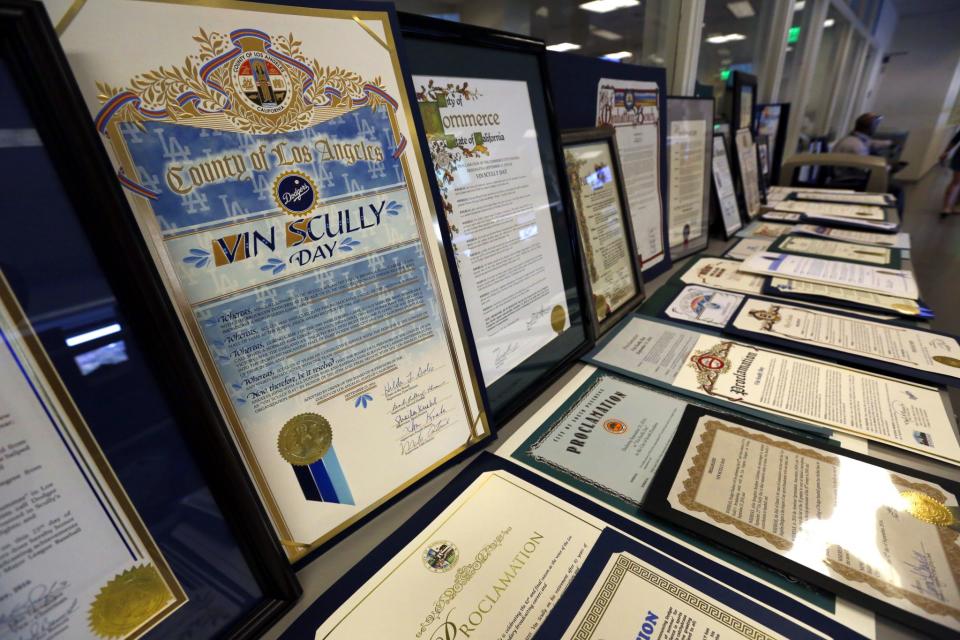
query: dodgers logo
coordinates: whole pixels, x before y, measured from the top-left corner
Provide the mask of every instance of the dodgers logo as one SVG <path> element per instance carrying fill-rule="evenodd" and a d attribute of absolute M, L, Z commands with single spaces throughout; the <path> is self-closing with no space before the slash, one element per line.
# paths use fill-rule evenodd
<path fill-rule="evenodd" d="M 300 171 L 291 171 L 283 174 L 276 179 L 274 186 L 273 195 L 277 205 L 288 214 L 301 217 L 307 214 L 315 208 L 318 202 L 317 188 L 310 177 Z"/>

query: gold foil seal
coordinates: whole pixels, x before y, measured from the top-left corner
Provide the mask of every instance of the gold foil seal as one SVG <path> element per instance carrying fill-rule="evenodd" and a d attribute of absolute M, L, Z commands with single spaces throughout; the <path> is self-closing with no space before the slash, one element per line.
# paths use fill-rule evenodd
<path fill-rule="evenodd" d="M 553 330 L 559 334 L 563 332 L 566 322 L 566 313 L 564 309 L 561 305 L 557 305 L 552 308 L 550 319 Z"/>
<path fill-rule="evenodd" d="M 282 458 L 289 463 L 296 466 L 306 466 L 318 461 L 326 454 L 332 444 L 332 432 L 330 424 L 324 417 L 314 413 L 305 413 L 296 416 L 285 423 L 278 436 L 278 450 Z"/>
<path fill-rule="evenodd" d="M 896 303 L 891 306 L 897 310 L 907 314 L 915 315 L 919 315 L 919 308 L 915 305 L 908 304 L 904 303 Z"/>
<path fill-rule="evenodd" d="M 935 361 L 945 365 L 957 368 L 960 368 L 960 359 L 954 357 L 941 355 L 932 356 Z"/>
<path fill-rule="evenodd" d="M 919 491 L 908 490 L 901 492 L 901 496 L 907 503 L 905 510 L 918 520 L 941 527 L 951 527 L 956 521 L 951 511 L 943 503 L 928 495 Z"/>
<path fill-rule="evenodd" d="M 88 617 L 89 626 L 95 635 L 105 638 L 125 637 L 131 634 L 162 610 L 172 598 L 172 594 L 155 566 L 147 564 L 128 569 L 111 579 L 106 585 L 102 587 L 90 606 Z"/>

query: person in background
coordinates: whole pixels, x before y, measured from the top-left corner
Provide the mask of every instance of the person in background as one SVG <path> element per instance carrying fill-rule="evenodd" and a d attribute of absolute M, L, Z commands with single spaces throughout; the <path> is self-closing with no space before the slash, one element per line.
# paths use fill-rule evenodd
<path fill-rule="evenodd" d="M 873 139 L 879 125 L 883 119 L 881 115 L 869 112 L 860 115 L 855 121 L 854 130 L 838 141 L 832 148 L 833 153 L 846 153 L 860 155 L 880 155 L 894 144 L 892 140 L 877 140 Z M 846 181 L 853 183 L 866 180 L 867 172 L 853 168 L 838 167 L 834 170 L 835 182 L 833 186 L 841 186 Z M 890 181 L 887 191 L 897 198 L 897 207 L 899 214 L 903 216 L 903 192 L 900 186 Z"/>
<path fill-rule="evenodd" d="M 849 153 L 859 155 L 875 155 L 884 150 L 888 149 L 893 143 L 889 140 L 874 140 L 873 138 L 883 117 L 874 113 L 865 113 L 856 118 L 854 130 L 835 144 L 832 151 L 836 153 Z"/>
<path fill-rule="evenodd" d="M 940 214 L 940 218 L 945 218 L 953 213 L 958 213 L 955 209 L 960 191 L 960 130 L 959 128 L 948 144 L 946 148 L 940 157 L 940 163 L 953 171 L 952 180 L 948 185 L 944 195 L 943 208 Z"/>

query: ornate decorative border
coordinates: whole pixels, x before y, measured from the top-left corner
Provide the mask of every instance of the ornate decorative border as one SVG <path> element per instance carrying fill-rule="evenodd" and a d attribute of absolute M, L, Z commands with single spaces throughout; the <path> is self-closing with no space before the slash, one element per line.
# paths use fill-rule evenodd
<path fill-rule="evenodd" d="M 664 592 L 671 597 L 710 617 L 743 637 L 758 640 L 775 640 L 778 636 L 771 635 L 736 616 L 695 592 L 623 554 L 618 554 L 598 592 L 594 597 L 572 637 L 572 640 L 590 640 L 596 631 L 599 624 L 627 574 L 632 574 Z"/>
<path fill-rule="evenodd" d="M 558 472 L 571 476 L 577 480 L 602 492 L 639 508 L 641 504 L 640 500 L 633 498 L 577 472 L 567 468 L 546 457 L 537 454 L 533 451 L 542 444 L 579 406 L 581 401 L 587 396 L 606 379 L 614 379 L 607 375 L 601 374 L 588 386 L 582 389 L 582 393 L 575 398 L 567 409 L 554 420 L 552 424 L 543 429 L 538 438 L 526 448 L 525 453 L 538 462 L 553 469 Z"/>
<path fill-rule="evenodd" d="M 792 542 L 756 527 L 698 502 L 696 497 L 704 477 L 704 472 L 718 431 L 723 431 L 825 463 L 839 466 L 840 458 L 782 440 L 777 440 L 760 433 L 752 433 L 716 420 L 708 420 L 683 483 L 684 490 L 678 496 L 679 503 L 691 511 L 703 513 L 720 524 L 731 525 L 749 537 L 762 539 L 781 551 L 788 551 L 794 546 Z M 931 614 L 949 616 L 960 621 L 960 610 L 917 593 L 891 584 L 869 574 L 827 558 L 824 564 L 847 581 L 864 583 L 888 597 L 905 599 Z M 954 583 L 960 586 L 960 532 L 956 528 L 938 527 L 938 535 L 949 563 Z M 942 503 L 946 501 L 947 496 L 935 487 L 923 482 L 909 480 L 893 473 L 890 478 L 900 491 L 910 490 L 920 492 Z"/>

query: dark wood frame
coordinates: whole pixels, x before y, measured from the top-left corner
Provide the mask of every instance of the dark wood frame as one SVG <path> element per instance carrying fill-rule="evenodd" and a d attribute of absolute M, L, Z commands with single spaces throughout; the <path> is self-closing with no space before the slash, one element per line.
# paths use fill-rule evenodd
<path fill-rule="evenodd" d="M 581 284 L 583 279 L 579 245 L 576 239 L 576 226 L 560 140 L 547 67 L 545 42 L 527 36 L 408 13 L 398 12 L 398 20 L 403 40 L 415 39 L 518 53 L 535 57 L 543 88 L 549 132 L 553 143 L 555 163 L 564 221 L 569 232 L 577 297 L 581 316 L 585 316 L 589 301 Z M 480 388 L 486 405 L 492 409 L 489 418 L 491 429 L 495 432 L 529 404 L 529 399 L 545 390 L 575 362 L 592 348 L 593 342 L 590 336 L 589 321 L 583 318 L 585 339 L 575 348 L 553 363 L 545 373 L 529 384 L 513 389 L 512 397 L 498 410 L 493 409 L 488 388 L 483 384 Z M 446 228 L 446 220 L 433 170 L 427 172 L 441 228 Z M 449 234 L 441 233 L 451 270 L 458 283 L 460 279 Z M 424 150 L 426 149 L 423 123 L 418 108 L 412 110 Z M 464 329 L 473 339 L 465 306 L 462 311 Z M 475 367 L 482 380 L 482 372 L 477 361 Z M 413 73 L 408 65 L 406 77 L 411 78 Z"/>
<path fill-rule="evenodd" d="M 956 632 L 918 615 L 906 611 L 777 553 L 767 550 L 738 535 L 674 509 L 669 503 L 668 495 L 678 474 L 700 417 L 716 412 L 699 406 L 690 405 L 686 410 L 677 431 L 649 488 L 643 503 L 643 510 L 748 557 L 752 557 L 790 576 L 794 576 L 812 585 L 816 585 L 845 599 L 937 638 L 956 638 Z M 744 417 L 737 417 L 734 424 L 752 429 L 838 456 L 868 463 L 889 471 L 937 484 L 960 498 L 960 484 L 917 469 L 909 468 L 832 444 L 827 440 L 815 440 L 788 429 L 778 429 Z"/>
<path fill-rule="evenodd" d="M 227 638 L 257 638 L 290 607 L 303 592 L 271 525 L 194 358 L 119 185 L 42 3 L 31 0 L 3 0 L 0 6 L 0 51 L 32 117 L 66 194 L 129 323 L 129 327 L 157 374 L 158 383 L 179 425 L 191 425 L 180 432 L 199 460 L 209 459 L 209 452 L 216 452 L 216 462 L 201 467 L 202 474 L 232 530 L 250 570 L 264 594 L 264 601 L 246 618 L 238 622 L 227 632 Z"/>
<path fill-rule="evenodd" d="M 714 148 L 718 137 L 724 150 L 727 166 L 734 189 L 734 199 L 736 203 L 739 222 L 740 226 L 732 232 L 728 232 L 724 222 L 718 193 L 712 171 L 712 156 L 711 159 L 711 182 L 712 202 L 717 212 L 717 224 L 722 232 L 724 239 L 728 241 L 735 236 L 737 232 L 744 228 L 743 218 L 743 214 L 739 200 L 736 193 L 736 185 L 732 167 L 730 161 L 729 147 L 727 145 L 725 137 L 719 133 L 714 133 Z"/>
<path fill-rule="evenodd" d="M 626 237 L 627 246 L 630 252 L 634 278 L 637 285 L 637 292 L 609 316 L 601 322 L 597 319 L 594 304 L 589 304 L 585 313 L 589 322 L 592 340 L 597 340 L 625 317 L 633 312 L 646 298 L 639 256 L 635 244 L 635 239 L 629 207 L 623 183 L 623 176 L 616 143 L 615 131 L 611 128 L 589 128 L 563 131 L 561 137 L 561 148 L 565 149 L 569 146 L 591 143 L 604 143 L 608 146 L 612 160 L 611 166 L 614 173 L 614 179 L 621 208 L 622 222 Z M 583 288 L 589 300 L 593 300 L 593 292 L 585 253 L 581 249 L 580 253 Z M 581 232 L 579 226 L 575 221 L 578 237 Z"/>
<path fill-rule="evenodd" d="M 715 105 L 713 98 L 709 98 L 667 95 L 666 136 L 668 140 L 665 161 L 667 169 L 667 184 L 670 185 L 670 147 L 669 143 L 670 109 L 671 102 L 684 101 L 703 103 L 709 102 L 710 106 L 705 137 L 707 147 L 704 152 L 707 160 L 705 179 L 708 184 L 704 184 L 704 210 L 702 214 L 702 237 L 698 241 L 689 243 L 689 247 L 676 247 L 669 245 L 670 210 L 669 203 L 669 192 L 667 196 L 668 201 L 667 230 L 668 249 L 672 262 L 706 249 L 709 243 L 709 219 L 711 198 L 710 193 L 710 185 L 712 185 L 712 158 L 714 139 Z"/>

